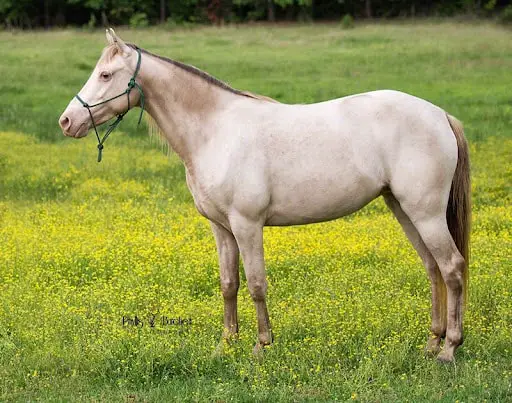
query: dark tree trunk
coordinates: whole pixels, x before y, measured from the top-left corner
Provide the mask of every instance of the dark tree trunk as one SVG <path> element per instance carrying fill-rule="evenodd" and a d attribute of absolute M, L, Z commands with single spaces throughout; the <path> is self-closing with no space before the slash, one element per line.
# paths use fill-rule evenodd
<path fill-rule="evenodd" d="M 365 0 L 365 9 L 366 17 L 368 18 L 372 18 L 372 11 L 371 0 Z"/>
<path fill-rule="evenodd" d="M 103 9 L 101 12 L 102 25 L 105 27 L 109 27 L 109 22 L 105 11 Z"/>
<path fill-rule="evenodd" d="M 166 13 L 165 0 L 160 0 L 160 21 L 162 24 L 165 23 L 166 17 Z"/>
<path fill-rule="evenodd" d="M 275 22 L 275 7 L 274 0 L 267 0 L 268 16 L 268 21 L 273 22 Z"/>
<path fill-rule="evenodd" d="M 44 0 L 44 25 L 47 30 L 50 26 L 49 6 L 49 4 L 50 0 Z"/>

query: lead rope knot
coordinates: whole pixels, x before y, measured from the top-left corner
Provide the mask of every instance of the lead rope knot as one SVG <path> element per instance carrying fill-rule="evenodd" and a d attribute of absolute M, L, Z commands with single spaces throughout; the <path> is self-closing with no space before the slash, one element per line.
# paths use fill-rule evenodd
<path fill-rule="evenodd" d="M 104 149 L 104 145 L 101 143 L 100 142 L 97 146 L 98 150 L 98 157 L 97 161 L 100 162 L 101 162 L 102 158 L 102 150 Z"/>

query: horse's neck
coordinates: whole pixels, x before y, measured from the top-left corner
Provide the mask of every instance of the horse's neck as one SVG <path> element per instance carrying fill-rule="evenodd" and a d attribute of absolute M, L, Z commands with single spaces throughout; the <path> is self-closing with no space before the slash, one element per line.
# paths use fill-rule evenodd
<path fill-rule="evenodd" d="M 146 98 L 146 110 L 156 122 L 172 148 L 180 157 L 188 168 L 190 168 L 195 154 L 206 141 L 211 133 L 210 123 L 218 111 L 237 95 L 209 83 L 202 78 L 178 66 L 147 56 L 140 71 L 140 79 Z"/>

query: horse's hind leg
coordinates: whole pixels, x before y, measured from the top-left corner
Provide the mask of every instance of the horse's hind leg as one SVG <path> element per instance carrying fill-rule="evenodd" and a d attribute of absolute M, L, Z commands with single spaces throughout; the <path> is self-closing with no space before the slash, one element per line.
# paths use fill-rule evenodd
<path fill-rule="evenodd" d="M 391 210 L 401 225 L 407 237 L 417 252 L 421 259 L 429 277 L 431 284 L 432 310 L 431 314 L 432 318 L 432 323 L 431 327 L 432 335 L 427 342 L 426 351 L 431 354 L 437 354 L 440 349 L 440 343 L 446 332 L 446 288 L 438 266 L 434 258 L 426 246 L 421 237 L 409 218 L 402 209 L 396 198 L 390 193 L 385 193 L 383 196 L 386 203 Z"/>
<path fill-rule="evenodd" d="M 455 350 L 463 342 L 462 327 L 462 304 L 464 283 L 463 278 L 465 267 L 465 260 L 457 248 L 449 230 L 446 218 L 446 203 L 441 203 L 441 196 L 437 194 L 430 197 L 411 202 L 406 199 L 402 200 L 398 199 L 402 208 L 416 228 L 426 246 L 437 263 L 447 289 L 447 325 L 445 345 L 438 357 L 440 361 L 449 362 L 453 361 Z"/>

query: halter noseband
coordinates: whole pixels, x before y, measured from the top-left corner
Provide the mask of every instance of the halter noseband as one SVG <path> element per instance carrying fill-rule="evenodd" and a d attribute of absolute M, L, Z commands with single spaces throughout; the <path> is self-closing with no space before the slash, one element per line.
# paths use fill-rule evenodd
<path fill-rule="evenodd" d="M 80 103 L 87 109 L 98 141 L 98 162 L 101 162 L 102 158 L 102 151 L 104 147 L 104 143 L 108 137 L 116 128 L 123 118 L 131 108 L 129 95 L 132 89 L 136 87 L 140 95 L 140 102 L 141 110 L 138 122 L 140 124 L 144 110 L 145 102 L 144 94 L 142 89 L 136 80 L 141 64 L 141 53 L 140 49 L 136 48 L 138 55 L 137 65 L 134 73 L 128 84 L 127 89 L 122 93 L 118 95 L 101 102 L 91 105 L 84 101 L 78 94 L 75 96 Z M 126 95 L 128 106 L 125 112 L 118 115 L 116 120 L 108 126 L 107 130 L 103 137 L 100 138 L 91 110 L 91 108 L 101 105 L 123 96 Z"/>

